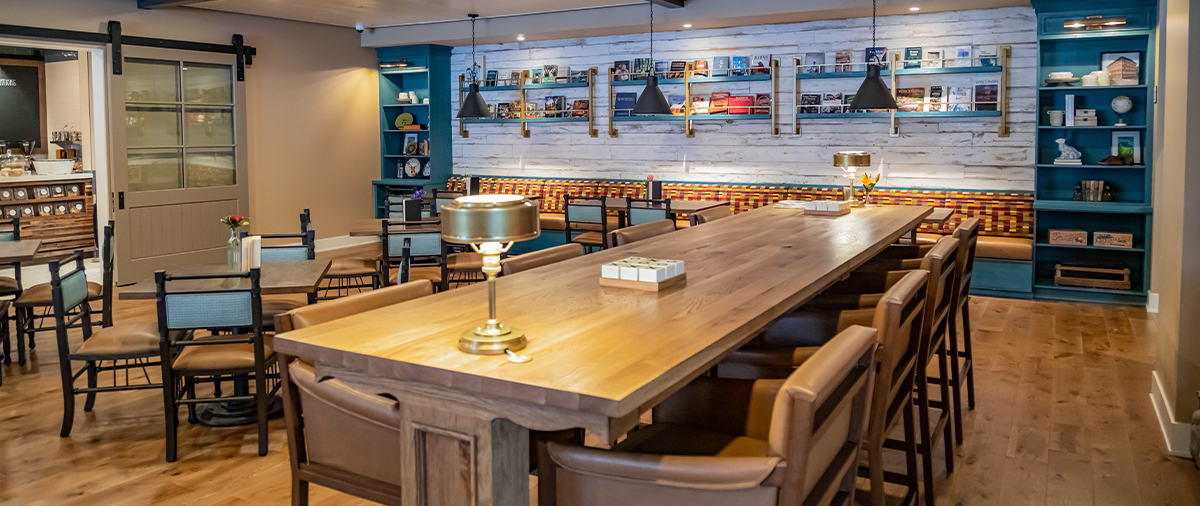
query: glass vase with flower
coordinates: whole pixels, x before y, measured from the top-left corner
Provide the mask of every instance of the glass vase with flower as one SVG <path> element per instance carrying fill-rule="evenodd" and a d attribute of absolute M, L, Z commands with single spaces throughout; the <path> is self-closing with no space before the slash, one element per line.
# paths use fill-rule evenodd
<path fill-rule="evenodd" d="M 242 250 L 239 229 L 249 225 L 248 220 L 243 216 L 230 215 L 221 219 L 220 222 L 229 228 L 231 235 L 227 247 L 227 267 L 232 271 L 236 272 L 241 270 L 241 258 Z"/>
<path fill-rule="evenodd" d="M 863 190 L 861 200 L 861 204 L 865 206 L 873 206 L 872 197 L 872 193 L 881 177 L 881 173 L 872 178 L 869 174 L 863 174 L 861 181 L 863 185 Z"/>

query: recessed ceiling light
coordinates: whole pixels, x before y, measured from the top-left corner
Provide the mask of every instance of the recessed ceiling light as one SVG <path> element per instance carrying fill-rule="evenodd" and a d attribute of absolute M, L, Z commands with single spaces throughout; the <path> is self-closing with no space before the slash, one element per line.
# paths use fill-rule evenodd
<path fill-rule="evenodd" d="M 523 35 L 518 35 L 517 38 L 518 41 L 523 41 L 525 40 L 525 36 L 522 34 Z"/>
<path fill-rule="evenodd" d="M 683 28 L 691 28 L 693 25 L 689 23 L 685 24 L 683 24 Z"/>
<path fill-rule="evenodd" d="M 920 7 L 910 7 L 909 10 L 915 12 L 920 10 Z"/>

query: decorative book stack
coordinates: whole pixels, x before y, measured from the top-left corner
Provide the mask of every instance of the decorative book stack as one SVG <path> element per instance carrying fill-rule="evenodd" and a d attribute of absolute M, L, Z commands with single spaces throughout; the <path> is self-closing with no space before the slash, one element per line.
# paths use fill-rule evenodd
<path fill-rule="evenodd" d="M 636 289 L 646 291 L 661 291 L 686 281 L 686 275 L 683 261 L 677 260 L 654 259 L 641 257 L 631 257 L 602 265 L 600 282 L 601 286 Z"/>
<path fill-rule="evenodd" d="M 1098 125 L 1095 109 L 1076 109 L 1074 116 L 1074 126 L 1081 127 L 1094 127 Z"/>

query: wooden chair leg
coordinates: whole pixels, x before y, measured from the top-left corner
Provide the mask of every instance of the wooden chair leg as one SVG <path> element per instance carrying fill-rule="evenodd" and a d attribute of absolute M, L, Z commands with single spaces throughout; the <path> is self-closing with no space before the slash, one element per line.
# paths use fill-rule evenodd
<path fill-rule="evenodd" d="M 63 420 L 59 436 L 64 438 L 69 436 L 72 429 L 75 410 L 75 399 L 73 385 L 73 375 L 71 367 L 70 360 L 66 358 L 64 350 L 60 362 L 60 373 L 62 377 L 64 407 Z"/>
<path fill-rule="evenodd" d="M 17 336 L 17 341 L 18 365 L 26 365 L 25 334 L 25 327 L 27 318 L 26 313 L 26 309 L 19 307 L 15 309 L 16 316 Z"/>
<path fill-rule="evenodd" d="M 308 506 L 309 502 L 309 483 L 305 481 L 293 477 L 292 482 L 292 506 Z"/>
<path fill-rule="evenodd" d="M 969 297 L 965 297 L 961 310 L 963 325 L 963 348 L 964 356 L 968 364 L 966 382 L 967 392 L 969 409 L 974 410 L 976 405 L 975 398 L 974 380 L 973 353 L 971 335 Z"/>
<path fill-rule="evenodd" d="M 268 408 L 271 401 L 267 387 L 266 376 L 265 371 L 261 370 L 255 372 L 255 392 L 257 412 L 258 438 L 259 456 L 265 456 L 268 452 Z"/>
<path fill-rule="evenodd" d="M 185 390 L 188 399 L 196 399 L 195 388 L 195 381 L 193 377 L 187 377 L 185 380 Z M 190 424 L 195 424 L 199 423 L 196 406 L 195 404 L 187 404 L 188 414 L 188 420 Z"/>
<path fill-rule="evenodd" d="M 0 351 L 3 355 L 3 365 L 11 365 L 10 320 L 6 309 L 0 317 L 0 336 L 0 345 L 3 348 Z"/>
<path fill-rule="evenodd" d="M 93 389 L 97 387 L 98 383 L 97 364 L 93 361 L 88 361 L 86 366 L 87 370 L 87 384 L 89 389 Z M 92 412 L 95 403 L 96 395 L 95 392 L 87 392 L 84 408 L 84 412 Z"/>
<path fill-rule="evenodd" d="M 917 469 L 918 465 L 918 457 L 917 438 L 914 415 L 913 411 L 910 406 L 906 406 L 905 412 L 900 416 L 903 416 L 904 430 L 905 435 L 906 473 L 908 480 L 908 491 L 904 504 L 909 504 L 908 497 L 913 497 L 911 503 L 914 504 L 919 501 L 919 493 L 920 489 L 918 473 Z"/>
<path fill-rule="evenodd" d="M 886 506 L 886 501 L 884 472 L 883 447 L 883 441 L 880 437 L 878 442 L 873 440 L 869 442 L 868 450 L 868 458 L 871 500 L 871 506 Z M 910 471 L 915 468 L 915 465 Z"/>
<path fill-rule="evenodd" d="M 950 401 L 951 395 L 949 378 L 948 361 L 949 356 L 946 345 L 946 339 L 943 338 L 938 348 L 938 358 L 940 383 L 940 394 L 942 411 L 938 419 L 946 418 L 946 422 L 943 428 L 943 445 L 945 454 L 947 475 L 954 471 L 954 446 L 950 442 L 953 437 L 953 414 L 958 410 Z"/>
<path fill-rule="evenodd" d="M 925 505 L 934 506 L 933 484 L 933 463 L 932 450 L 933 446 L 930 425 L 930 410 L 927 378 L 924 369 L 925 364 L 918 362 L 916 384 L 917 397 L 916 402 L 918 415 L 917 426 L 918 441 L 917 446 L 921 458 L 922 474 L 924 485 Z M 904 408 L 911 410 L 911 405 Z"/>
<path fill-rule="evenodd" d="M 952 388 L 953 420 L 956 445 L 961 445 L 964 441 L 964 430 L 962 418 L 962 379 L 960 364 L 960 355 L 956 325 L 956 315 L 952 314 L 950 318 L 948 341 L 950 362 L 950 376 L 948 380 Z"/>
<path fill-rule="evenodd" d="M 171 377 L 164 377 L 163 381 L 165 437 L 166 462 L 175 462 L 177 459 L 177 421 L 178 413 L 175 396 L 176 380 Z"/>

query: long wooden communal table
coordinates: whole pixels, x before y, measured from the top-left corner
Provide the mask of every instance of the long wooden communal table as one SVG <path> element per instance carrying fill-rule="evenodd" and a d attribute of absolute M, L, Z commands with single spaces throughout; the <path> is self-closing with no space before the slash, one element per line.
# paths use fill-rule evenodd
<path fill-rule="evenodd" d="M 528 429 L 549 431 L 583 427 L 610 442 L 634 427 L 642 414 L 744 344 L 774 319 L 794 310 L 918 225 L 933 208 L 891 206 L 857 209 L 842 217 L 805 216 L 802 210 L 766 207 L 637 243 L 594 253 L 498 280 L 499 320 L 526 330 L 530 363 L 516 364 L 501 356 L 476 356 L 457 351 L 459 333 L 482 323 L 487 314 L 487 289 L 481 283 L 276 336 L 275 350 L 314 364 L 318 376 L 332 376 L 365 391 L 391 395 L 401 401 L 404 504 L 527 506 L 528 502 Z M 600 264 L 632 256 L 685 260 L 687 284 L 659 293 L 600 287 Z"/>

